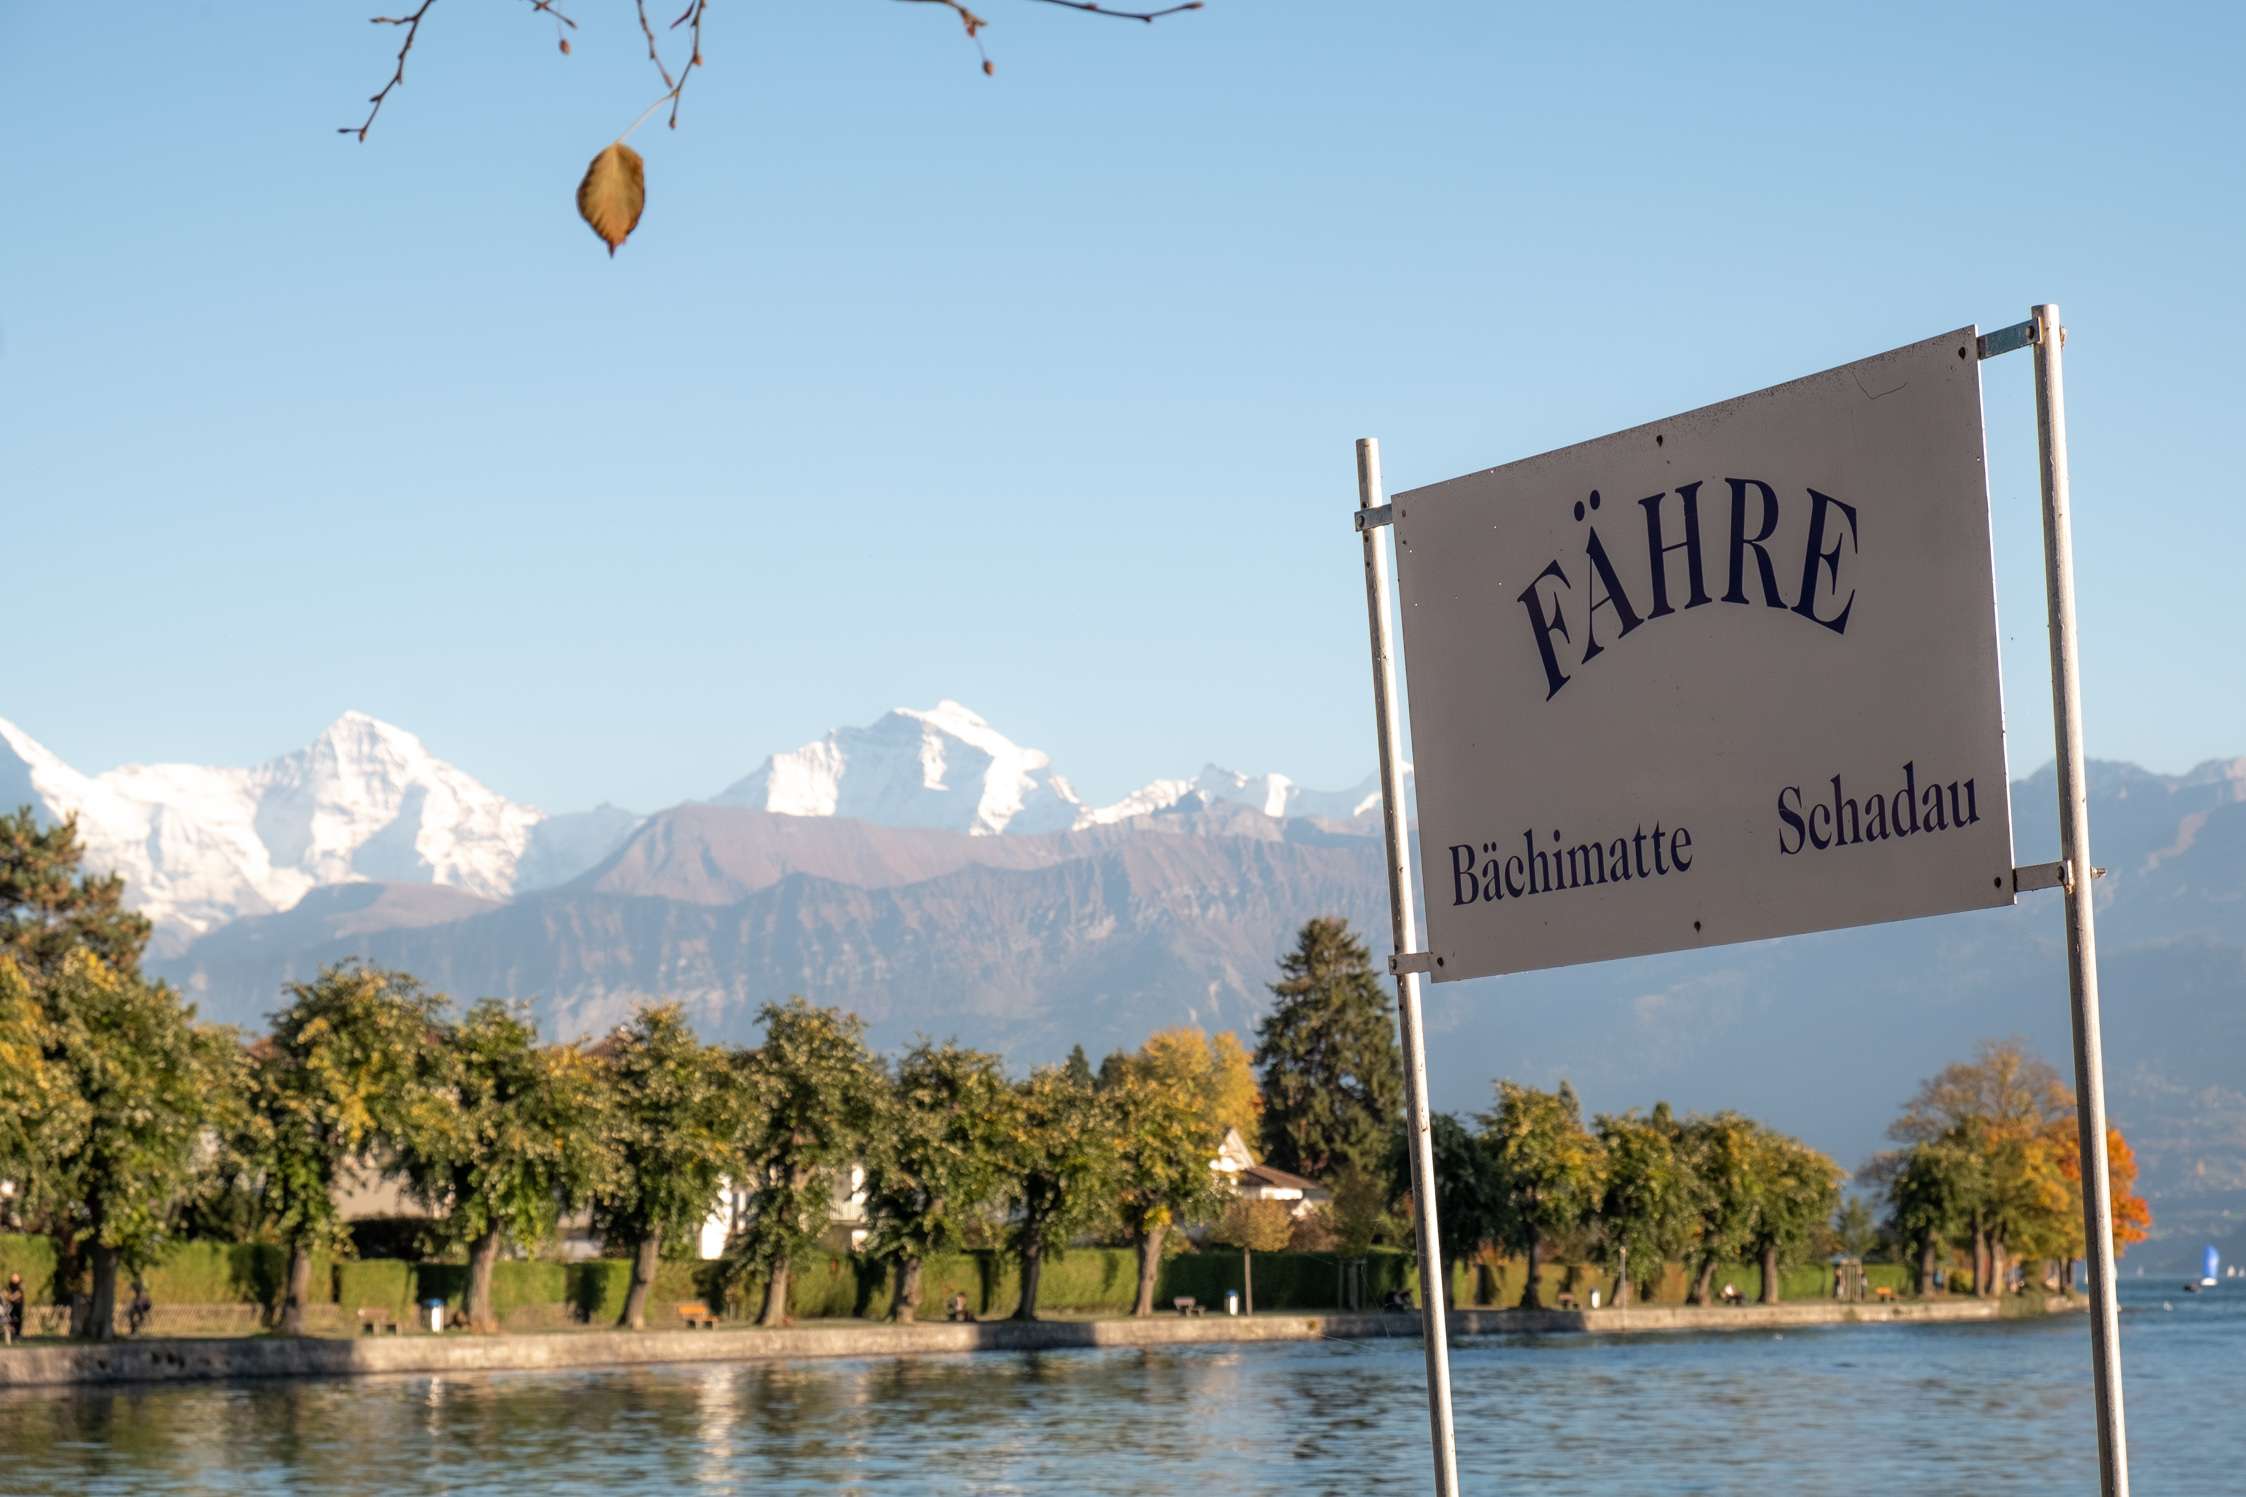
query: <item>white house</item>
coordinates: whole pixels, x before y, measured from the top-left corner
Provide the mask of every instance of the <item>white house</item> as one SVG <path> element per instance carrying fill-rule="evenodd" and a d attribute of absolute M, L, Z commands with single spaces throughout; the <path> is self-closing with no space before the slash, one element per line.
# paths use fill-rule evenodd
<path fill-rule="evenodd" d="M 852 1162 L 845 1177 L 835 1180 L 829 1211 L 830 1228 L 847 1232 L 849 1247 L 854 1252 L 862 1246 L 868 1234 L 864 1167 Z M 728 1180 L 721 1185 L 720 1196 L 700 1228 L 698 1254 L 704 1261 L 721 1257 L 736 1222 L 752 1193 Z"/>
<path fill-rule="evenodd" d="M 1228 1128 L 1211 1170 L 1229 1179 L 1237 1193 L 1249 1199 L 1282 1201 L 1288 1205 L 1292 1217 L 1299 1219 L 1331 1203 L 1331 1192 L 1316 1182 L 1256 1161 L 1236 1128 Z"/>

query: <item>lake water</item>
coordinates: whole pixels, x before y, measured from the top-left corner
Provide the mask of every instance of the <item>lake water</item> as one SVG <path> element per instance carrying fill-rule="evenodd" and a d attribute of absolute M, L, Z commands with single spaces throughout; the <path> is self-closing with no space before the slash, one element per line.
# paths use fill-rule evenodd
<path fill-rule="evenodd" d="M 1044 1353 L 624 1370 L 39 1391 L 0 1395 L 0 1491 L 12 1494 L 347 1493 L 1287 1493 L 1290 1497 L 1429 1489 L 1421 1358 L 1415 1341 Z M 1468 1491 L 1551 1494 L 1960 1492 L 2060 1494 L 2096 1491 L 2086 1317 L 1965 1326 L 1838 1328 L 1770 1333 L 1632 1338 L 1560 1337 L 1462 1343 L 1453 1355 L 1462 1480 Z M 2141 1495 L 2246 1493 L 2246 1282 L 2207 1294 L 2125 1285 L 2124 1345 L 2134 1485 Z"/>

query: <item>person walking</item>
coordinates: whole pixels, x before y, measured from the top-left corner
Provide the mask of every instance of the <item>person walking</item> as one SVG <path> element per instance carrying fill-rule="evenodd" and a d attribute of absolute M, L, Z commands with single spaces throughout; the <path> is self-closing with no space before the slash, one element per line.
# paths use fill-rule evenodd
<path fill-rule="evenodd" d="M 10 1273 L 4 1296 L 0 1296 L 0 1333 L 4 1333 L 5 1340 L 10 1343 L 22 1336 L 25 1322 L 26 1298 L 21 1273 Z"/>

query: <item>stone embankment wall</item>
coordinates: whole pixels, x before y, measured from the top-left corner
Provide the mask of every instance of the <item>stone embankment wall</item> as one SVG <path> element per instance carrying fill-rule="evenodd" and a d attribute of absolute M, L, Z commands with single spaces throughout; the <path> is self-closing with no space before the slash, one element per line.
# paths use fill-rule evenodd
<path fill-rule="evenodd" d="M 138 1339 L 101 1344 L 24 1344 L 0 1349 L 0 1388 L 93 1383 L 566 1369 L 680 1363 L 872 1357 L 1075 1348 L 1382 1338 L 1417 1339 L 1416 1314 L 1278 1314 L 1274 1315 L 917 1325 L 827 1322 L 776 1330 L 754 1329 L 568 1332 L 540 1335 L 403 1334 L 352 1338 Z M 1810 1302 L 1744 1307 L 1452 1312 L 1451 1326 L 1457 1335 L 1693 1333 L 1839 1325 L 1983 1321 L 2021 1312 L 2017 1302 L 1960 1299 L 1863 1305 Z M 2053 1298 L 2040 1306 L 2050 1312 L 2084 1308 L 2084 1300 Z"/>

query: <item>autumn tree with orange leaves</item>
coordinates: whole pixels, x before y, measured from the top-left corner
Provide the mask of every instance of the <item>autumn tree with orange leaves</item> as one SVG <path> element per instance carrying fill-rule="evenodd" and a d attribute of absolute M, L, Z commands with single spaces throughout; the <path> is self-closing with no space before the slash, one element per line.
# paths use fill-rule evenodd
<path fill-rule="evenodd" d="M 1970 1254 L 1974 1293 L 1997 1295 L 2017 1263 L 2042 1261 L 2046 1281 L 2071 1289 L 2073 1262 L 2084 1254 L 2079 1133 L 2073 1096 L 2055 1069 L 2014 1041 L 1986 1041 L 1973 1061 L 1953 1064 L 1923 1083 L 1888 1132 L 1903 1147 L 1875 1159 L 1863 1173 L 1888 1196 L 1890 1229 L 1913 1253 L 1923 1294 L 1941 1258 L 1952 1251 Z M 2114 1206 L 2116 1254 L 2148 1234 L 2151 1210 L 2134 1189 L 2135 1159 L 2119 1129 L 2108 1129 L 2109 1181 Z"/>

